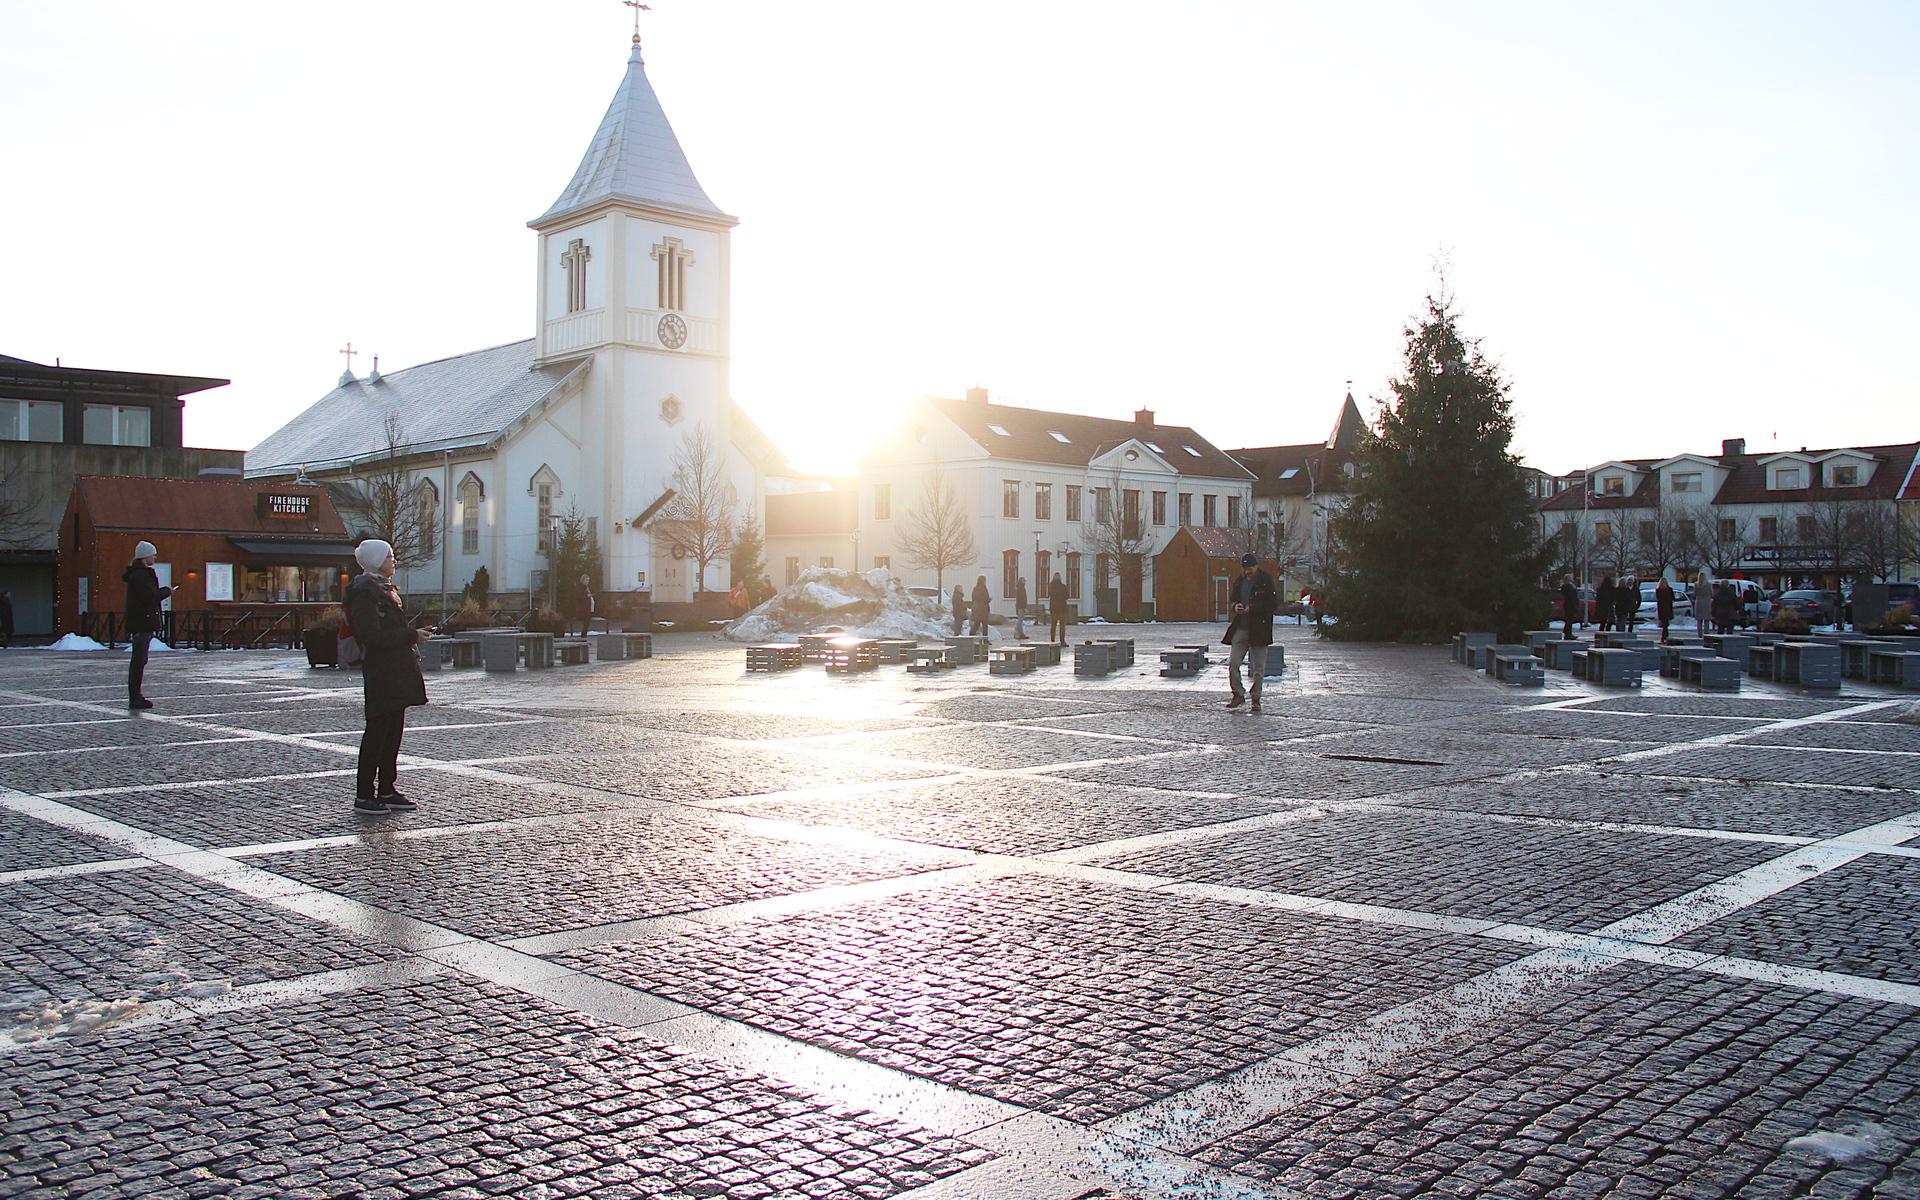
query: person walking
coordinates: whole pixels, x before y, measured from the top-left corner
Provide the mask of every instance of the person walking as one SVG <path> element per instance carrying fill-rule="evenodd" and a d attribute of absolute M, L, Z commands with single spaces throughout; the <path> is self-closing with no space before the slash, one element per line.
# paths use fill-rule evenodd
<path fill-rule="evenodd" d="M 1623 575 L 1617 586 L 1616 601 L 1616 624 L 1621 630 L 1631 633 L 1637 620 L 1640 600 L 1637 579 Z"/>
<path fill-rule="evenodd" d="M 1049 585 L 1049 640 L 1060 645 L 1066 645 L 1066 633 L 1068 602 L 1068 589 L 1061 574 L 1055 573 Z"/>
<path fill-rule="evenodd" d="M 1573 576 L 1570 573 L 1564 576 L 1560 591 L 1564 627 L 1563 638 L 1567 640 L 1573 639 L 1580 602 Z"/>
<path fill-rule="evenodd" d="M 1612 575 L 1606 575 L 1596 589 L 1595 606 L 1595 615 L 1598 632 L 1609 632 L 1613 627 L 1615 599 L 1615 584 Z"/>
<path fill-rule="evenodd" d="M 580 636 L 585 637 L 590 630 L 596 603 L 591 587 L 589 575 L 583 572 L 569 591 L 568 613 L 564 614 L 566 628 L 570 629 L 573 622 L 577 621 L 580 627 Z"/>
<path fill-rule="evenodd" d="M 1232 694 L 1226 705 L 1229 709 L 1238 707 L 1251 696 L 1251 711 L 1259 714 L 1267 659 L 1273 635 L 1273 618 L 1278 606 L 1276 583 L 1272 576 L 1258 566 L 1258 558 L 1248 552 L 1241 557 L 1242 573 L 1233 583 L 1230 598 L 1231 619 L 1221 642 L 1230 646 L 1228 673 Z M 1243 690 L 1240 675 L 1241 662 L 1251 657 L 1250 687 Z"/>
<path fill-rule="evenodd" d="M 128 708 L 138 710 L 153 709 L 153 703 L 144 696 L 143 681 L 152 638 L 164 628 L 162 604 L 170 596 L 171 588 L 160 586 L 153 564 L 157 558 L 157 549 L 152 542 L 141 540 L 135 547 L 134 560 L 121 576 L 127 587 L 126 626 L 131 653 L 128 677 Z"/>
<path fill-rule="evenodd" d="M 1028 640 L 1025 630 L 1024 618 L 1028 603 L 1028 593 L 1024 575 L 1016 578 L 1015 604 L 1016 626 L 1016 636 L 1018 640 Z"/>
<path fill-rule="evenodd" d="M 13 604 L 10 591 L 0 591 L 0 647 L 10 647 L 12 637 L 15 631 Z"/>
<path fill-rule="evenodd" d="M 1660 641 L 1664 644 L 1670 640 L 1669 628 L 1674 618 L 1675 604 L 1675 592 L 1668 580 L 1663 576 L 1656 587 L 1655 594 L 1656 614 L 1660 628 Z"/>
<path fill-rule="evenodd" d="M 371 816 L 413 810 L 418 806 L 397 789 L 397 759 L 403 737 L 406 708 L 428 703 L 417 647 L 431 635 L 431 629 L 416 630 L 409 624 L 392 581 L 396 563 L 390 543 L 370 538 L 357 547 L 354 555 L 363 572 L 347 589 L 348 618 L 364 651 L 363 682 L 365 728 L 359 751 L 354 812 Z"/>
<path fill-rule="evenodd" d="M 991 595 L 987 584 L 986 575 L 978 576 L 969 600 L 970 622 L 970 634 L 977 636 L 987 635 L 991 601 Z"/>
<path fill-rule="evenodd" d="M 952 632 L 954 636 L 960 636 L 964 631 L 964 625 L 967 609 L 967 601 L 961 585 L 956 583 L 950 598 L 952 621 Z"/>

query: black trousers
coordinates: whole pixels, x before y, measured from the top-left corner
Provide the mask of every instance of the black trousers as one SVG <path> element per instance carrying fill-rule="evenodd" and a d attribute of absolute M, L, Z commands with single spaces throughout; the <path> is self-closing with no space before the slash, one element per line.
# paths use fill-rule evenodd
<path fill-rule="evenodd" d="M 1067 620 L 1063 613 L 1051 614 L 1049 626 L 1049 640 L 1056 643 L 1065 644 Z"/>
<path fill-rule="evenodd" d="M 129 701 L 143 698 L 143 677 L 149 658 L 150 643 L 153 636 L 151 633 L 130 633 L 129 638 L 131 653 L 128 676 L 128 691 Z"/>
<path fill-rule="evenodd" d="M 1563 640 L 1569 640 L 1573 638 L 1574 634 L 1574 621 L 1573 617 L 1569 616 L 1564 619 Z"/>
<path fill-rule="evenodd" d="M 376 781 L 379 793 L 393 792 L 397 786 L 397 759 L 404 732 L 405 708 L 367 718 L 358 758 L 356 793 L 358 798 L 370 798 L 376 795 Z"/>

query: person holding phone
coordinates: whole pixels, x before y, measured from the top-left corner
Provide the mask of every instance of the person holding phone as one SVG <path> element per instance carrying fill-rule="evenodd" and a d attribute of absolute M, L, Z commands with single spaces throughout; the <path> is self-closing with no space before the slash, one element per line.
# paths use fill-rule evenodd
<path fill-rule="evenodd" d="M 358 814 L 377 815 L 414 810 L 418 806 L 397 789 L 397 759 L 404 731 L 405 709 L 428 703 L 417 647 L 431 636 L 432 629 L 413 629 L 405 614 L 392 579 L 397 565 L 390 543 L 370 538 L 357 547 L 354 555 L 363 572 L 348 588 L 346 603 L 349 622 L 364 652 L 363 678 L 365 727 L 359 753 L 354 810 Z"/>
<path fill-rule="evenodd" d="M 1260 713 L 1266 661 L 1273 638 L 1273 617 L 1278 606 L 1276 584 L 1272 576 L 1259 566 L 1256 555 L 1248 553 L 1241 557 L 1242 574 L 1233 581 L 1230 605 L 1231 621 L 1221 641 L 1230 648 L 1228 673 L 1232 694 L 1226 705 L 1230 709 L 1245 703 L 1250 690 L 1252 713 Z M 1251 657 L 1250 685 L 1243 690 L 1240 675 L 1241 662 Z"/>

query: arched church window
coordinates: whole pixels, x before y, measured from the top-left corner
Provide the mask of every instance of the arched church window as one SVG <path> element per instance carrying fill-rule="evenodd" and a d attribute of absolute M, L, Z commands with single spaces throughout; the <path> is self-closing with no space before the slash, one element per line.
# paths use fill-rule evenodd
<path fill-rule="evenodd" d="M 528 492 L 536 498 L 536 525 L 539 551 L 549 556 L 553 553 L 556 535 L 554 529 L 555 499 L 563 493 L 560 479 L 550 466 L 543 464 L 530 480 Z"/>
<path fill-rule="evenodd" d="M 587 275 L 586 264 L 591 260 L 591 251 L 581 238 L 574 238 L 560 257 L 565 270 L 567 294 L 566 311 L 570 313 L 584 311 L 587 306 Z"/>
<path fill-rule="evenodd" d="M 437 544 L 439 497 L 437 487 L 431 480 L 422 479 L 416 487 L 414 495 L 414 519 L 418 531 L 417 540 L 422 554 L 431 555 L 436 552 Z"/>
<path fill-rule="evenodd" d="M 657 265 L 658 308 L 669 311 L 682 311 L 685 306 L 685 282 L 686 268 L 693 263 L 693 255 L 678 238 L 669 237 L 652 247 L 650 254 Z"/>
<path fill-rule="evenodd" d="M 479 517 L 480 503 L 484 496 L 484 489 L 476 475 L 469 471 L 462 481 L 458 490 L 458 495 L 461 511 L 462 554 L 471 555 L 479 553 Z"/>

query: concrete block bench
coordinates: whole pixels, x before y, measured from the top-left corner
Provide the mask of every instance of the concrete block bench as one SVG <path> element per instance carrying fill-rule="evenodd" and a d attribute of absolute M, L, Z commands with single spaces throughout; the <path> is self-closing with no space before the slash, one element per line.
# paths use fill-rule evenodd
<path fill-rule="evenodd" d="M 551 668 L 554 664 L 553 647 L 554 635 L 545 633 L 512 632 L 483 635 L 480 642 L 482 662 L 487 672 L 512 673 L 517 670 L 523 658 L 529 670 Z"/>
<path fill-rule="evenodd" d="M 1477 667 L 1490 675 L 1493 673 L 1495 657 L 1500 654 L 1533 656 L 1531 648 L 1523 644 L 1491 643 L 1478 646 Z"/>
<path fill-rule="evenodd" d="M 1842 686 L 1841 665 L 1841 650 L 1838 645 L 1818 642 L 1782 642 L 1773 647 L 1773 677 L 1777 682 L 1797 684 L 1804 688 L 1837 689 Z"/>
<path fill-rule="evenodd" d="M 1075 676 L 1103 676 L 1114 669 L 1113 647 L 1110 643 L 1089 641 L 1074 645 L 1073 664 Z"/>
<path fill-rule="evenodd" d="M 1747 674 L 1756 679 L 1769 679 L 1773 678 L 1774 662 L 1774 646 L 1770 644 L 1754 644 L 1747 647 L 1745 661 Z"/>
<path fill-rule="evenodd" d="M 1029 646 L 1004 646 L 991 649 L 989 653 L 989 673 L 995 675 L 1014 675 L 1030 673 L 1034 670 L 1034 649 Z"/>
<path fill-rule="evenodd" d="M 1702 643 L 1716 650 L 1720 657 L 1727 658 L 1739 663 L 1745 663 L 1747 650 L 1757 643 L 1752 635 L 1744 634 L 1709 634 L 1703 636 Z"/>
<path fill-rule="evenodd" d="M 1592 644 L 1582 639 L 1556 639 L 1542 644 L 1539 655 L 1550 670 L 1573 670 L 1573 656 L 1575 652 L 1590 649 Z"/>
<path fill-rule="evenodd" d="M 1190 644 L 1174 644 L 1173 649 L 1179 651 L 1185 651 L 1195 654 L 1198 658 L 1200 666 L 1204 667 L 1211 664 L 1212 660 L 1210 656 L 1213 644 L 1203 643 L 1194 643 Z"/>
<path fill-rule="evenodd" d="M 1198 652 L 1176 648 L 1159 654 L 1161 665 L 1159 673 L 1162 677 L 1176 678 L 1191 677 L 1197 675 L 1204 664 L 1204 656 Z"/>
<path fill-rule="evenodd" d="M 1031 648 L 1034 653 L 1034 661 L 1036 666 L 1057 666 L 1061 664 L 1063 645 L 1059 643 L 1049 641 L 1036 643 Z"/>
<path fill-rule="evenodd" d="M 827 643 L 823 660 L 826 671 L 830 673 L 852 673 L 876 670 L 879 660 L 876 639 L 841 636 Z"/>
<path fill-rule="evenodd" d="M 801 634 L 795 639 L 801 648 L 803 662 L 824 662 L 827 654 L 827 646 L 836 639 L 845 635 L 839 633 L 821 633 L 817 634 Z"/>
<path fill-rule="evenodd" d="M 1561 630 L 1555 629 L 1526 631 L 1523 635 L 1523 641 L 1538 656 L 1542 645 L 1546 642 L 1551 641 L 1562 640 L 1563 634 Z"/>
<path fill-rule="evenodd" d="M 591 633 L 587 639 L 593 646 L 596 659 L 603 661 L 630 659 L 643 659 L 652 657 L 652 634 L 643 632 L 628 632 L 616 631 Z"/>
<path fill-rule="evenodd" d="M 1603 686 L 1618 687 L 1642 687 L 1641 658 L 1634 650 L 1620 648 L 1598 647 L 1588 651 L 1576 653 L 1576 661 L 1584 660 L 1585 671 L 1584 678 Z"/>
<path fill-rule="evenodd" d="M 1613 648 L 1629 650 L 1639 655 L 1643 672 L 1658 672 L 1661 665 L 1661 647 L 1658 642 L 1645 639 L 1625 639 Z"/>
<path fill-rule="evenodd" d="M 907 671 L 914 673 L 935 673 L 952 668 L 956 665 L 951 656 L 949 647 L 943 645 L 938 647 L 916 646 L 908 652 Z"/>
<path fill-rule="evenodd" d="M 1113 668 L 1117 669 L 1134 665 L 1135 658 L 1135 641 L 1131 638 L 1093 639 L 1113 647 Z"/>
<path fill-rule="evenodd" d="M 1480 654 L 1479 647 L 1494 644 L 1497 640 L 1497 635 L 1489 632 L 1463 632 L 1456 634 L 1453 645 L 1453 661 L 1466 665 L 1478 667 L 1480 663 Z"/>
<path fill-rule="evenodd" d="M 987 637 L 976 635 L 958 635 L 945 638 L 945 642 L 950 652 L 949 657 L 955 665 L 972 665 L 985 660 L 987 649 Z"/>
<path fill-rule="evenodd" d="M 1741 683 L 1740 664 L 1730 659 L 1716 657 L 1690 656 L 1677 660 L 1678 680 L 1683 684 L 1696 684 L 1704 690 L 1739 690 Z"/>
<path fill-rule="evenodd" d="M 801 667 L 804 661 L 801 646 L 797 643 L 778 643 L 749 646 L 746 651 L 746 671 L 777 672 Z"/>
<path fill-rule="evenodd" d="M 1492 675 L 1495 679 L 1510 686 L 1544 686 L 1545 677 L 1541 660 L 1531 654 L 1503 653 L 1494 655 Z"/>
<path fill-rule="evenodd" d="M 553 650 L 556 662 L 561 665 L 585 665 L 589 662 L 590 644 L 583 638 L 578 639 L 558 639 L 553 644 Z"/>
<path fill-rule="evenodd" d="M 1844 678 L 1869 679 L 1869 654 L 1874 650 L 1902 651 L 1907 647 L 1899 642 L 1866 638 L 1858 638 L 1840 644 L 1841 652 L 1841 671 Z"/>
<path fill-rule="evenodd" d="M 418 647 L 422 671 L 440 671 L 453 654 L 453 648 L 457 644 L 452 637 L 432 637 Z"/>
<path fill-rule="evenodd" d="M 1911 690 L 1920 690 L 1920 652 L 1898 649 L 1876 649 L 1867 651 L 1868 671 L 1868 680 L 1873 683 L 1889 685 Z"/>
<path fill-rule="evenodd" d="M 910 651 L 918 646 L 914 639 L 881 638 L 876 640 L 875 644 L 878 661 L 885 665 L 906 662 Z"/>
<path fill-rule="evenodd" d="M 1668 678 L 1679 678 L 1681 660 L 1689 658 L 1717 658 L 1715 652 L 1710 648 L 1702 646 L 1684 646 L 1669 644 L 1660 648 L 1659 674 Z"/>
<path fill-rule="evenodd" d="M 1277 643 L 1268 646 L 1265 664 L 1264 677 L 1271 678 L 1283 675 L 1285 666 L 1285 647 Z"/>

